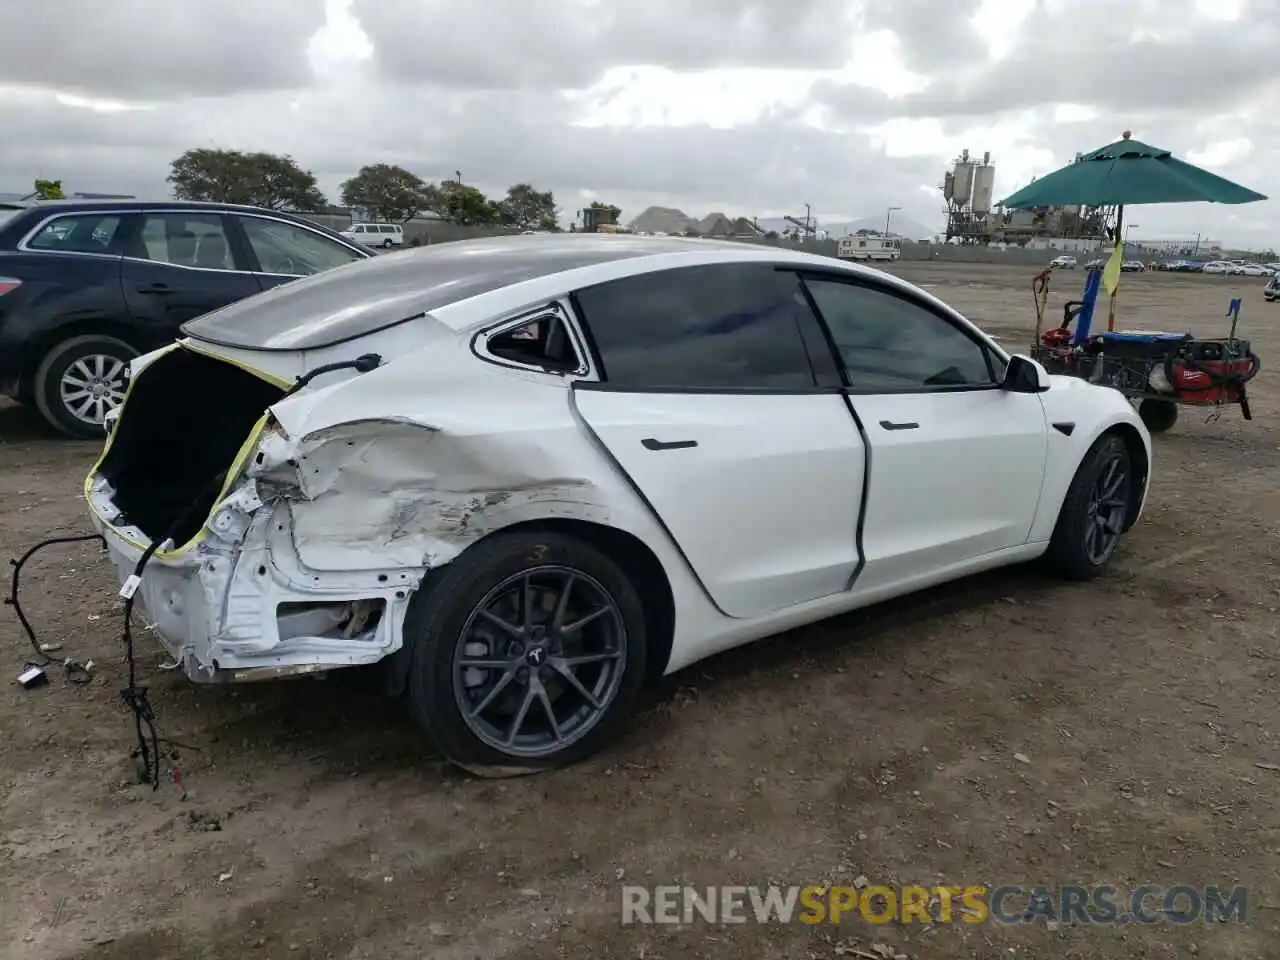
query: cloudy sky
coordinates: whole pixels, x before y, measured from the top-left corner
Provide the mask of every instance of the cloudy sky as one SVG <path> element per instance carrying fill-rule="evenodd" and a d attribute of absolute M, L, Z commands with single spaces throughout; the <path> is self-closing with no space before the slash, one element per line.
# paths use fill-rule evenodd
<path fill-rule="evenodd" d="M 1131 215 L 1135 237 L 1205 236 L 1242 244 L 1279 243 L 1280 183 L 1280 0 L 410 0 L 2 0 L 0 9 L 0 192 L 25 189 L 35 177 L 61 178 L 67 188 L 164 196 L 169 160 L 191 146 L 291 152 L 335 196 L 338 184 L 365 162 L 399 163 L 432 180 L 453 175 L 494 193 L 519 180 L 552 189 L 569 212 L 595 198 L 618 204 L 626 220 L 650 204 L 760 216 L 803 213 L 806 202 L 827 222 L 879 215 L 892 205 L 930 228 L 941 224 L 939 183 L 947 163 L 961 148 L 994 156 L 998 198 L 1130 128 L 1136 136 L 1278 199 L 1235 208 L 1209 205 L 1152 207 Z"/>

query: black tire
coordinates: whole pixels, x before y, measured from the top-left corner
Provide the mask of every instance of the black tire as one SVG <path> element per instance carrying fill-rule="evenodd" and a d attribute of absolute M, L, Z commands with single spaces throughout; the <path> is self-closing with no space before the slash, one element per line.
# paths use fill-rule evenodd
<path fill-rule="evenodd" d="M 393 242 L 389 239 L 384 241 L 382 245 L 383 249 L 389 249 L 393 246 Z"/>
<path fill-rule="evenodd" d="M 632 711 L 645 681 L 647 636 L 643 606 L 637 590 L 619 566 L 588 542 L 560 533 L 517 533 L 482 540 L 432 576 L 410 605 L 404 628 L 404 642 L 412 654 L 406 695 L 412 717 L 445 759 L 475 774 L 488 777 L 519 776 L 573 764 L 599 751 L 615 736 Z M 464 713 L 462 703 L 468 697 L 464 669 L 475 669 L 494 687 L 504 690 L 503 697 L 530 698 L 531 678 L 501 680 L 495 676 L 517 662 L 547 664 L 525 670 L 558 687 L 557 697 L 535 702 L 535 707 L 555 711 L 552 702 L 571 707 L 577 694 L 552 667 L 552 660 L 529 660 L 527 653 L 492 671 L 460 667 L 457 656 L 507 658 L 513 651 L 496 652 L 492 645 L 481 654 L 465 650 L 462 631 L 471 632 L 478 605 L 525 571 L 570 570 L 580 576 L 589 593 L 600 587 L 617 613 L 605 615 L 620 628 L 621 650 L 613 661 L 621 673 L 603 710 L 590 710 L 585 699 L 579 701 L 594 719 L 589 727 L 585 723 L 562 748 L 556 745 L 539 755 L 500 748 L 476 730 Z M 536 640 L 551 650 L 555 640 Z M 497 637 L 508 637 L 495 628 L 487 627 Z"/>
<path fill-rule="evenodd" d="M 127 343 L 112 337 L 100 335 L 84 335 L 71 338 L 55 345 L 44 357 L 37 370 L 34 380 L 34 397 L 37 408 L 45 420 L 61 432 L 71 437 L 82 439 L 104 439 L 105 433 L 101 421 L 91 422 L 81 417 L 68 403 L 63 390 L 64 379 L 71 375 L 73 366 L 83 362 L 92 366 L 97 362 L 95 358 L 105 358 L 104 369 L 110 370 L 116 362 L 126 366 L 139 353 Z M 102 407 L 103 411 L 119 404 L 108 402 L 113 395 L 122 398 L 124 381 L 114 379 L 106 395 L 107 400 Z"/>
<path fill-rule="evenodd" d="M 1172 401 L 1149 398 L 1141 400 L 1138 410 L 1140 417 L 1150 433 L 1155 434 L 1165 432 L 1173 427 L 1178 419 L 1179 413 L 1177 404 Z"/>
<path fill-rule="evenodd" d="M 1123 440 L 1115 434 L 1104 434 L 1086 452 L 1067 491 L 1046 555 L 1046 561 L 1060 574 L 1071 580 L 1091 580 L 1103 572 L 1114 557 L 1133 503 L 1132 485 L 1135 481 L 1129 451 Z M 1099 526 L 1098 486 L 1114 462 L 1124 474 L 1125 480 L 1119 491 L 1122 506 L 1107 508 L 1108 514 L 1103 516 L 1114 539 L 1109 549 L 1101 556 L 1090 549 L 1089 528 Z"/>

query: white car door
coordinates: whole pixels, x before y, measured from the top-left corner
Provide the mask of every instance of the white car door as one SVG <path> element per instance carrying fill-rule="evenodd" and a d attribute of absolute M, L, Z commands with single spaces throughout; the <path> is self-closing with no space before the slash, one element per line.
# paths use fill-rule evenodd
<path fill-rule="evenodd" d="M 850 400 L 863 425 L 870 451 L 869 483 L 861 546 L 866 563 L 854 590 L 869 591 L 922 579 L 990 553 L 1026 543 L 1036 515 L 1044 477 L 1049 430 L 1040 396 L 1000 389 L 1003 361 L 977 334 L 933 306 L 885 284 L 808 276 L 805 283 L 829 331 L 848 377 Z"/>
<path fill-rule="evenodd" d="M 601 381 L 575 383 L 574 398 L 578 414 L 659 518 L 716 605 L 730 617 L 750 617 L 847 590 L 859 564 L 856 531 L 864 480 L 865 448 L 841 390 L 838 371 L 796 275 L 774 270 L 770 265 L 737 263 L 680 268 L 621 279 L 576 292 L 574 300 L 595 348 Z"/>

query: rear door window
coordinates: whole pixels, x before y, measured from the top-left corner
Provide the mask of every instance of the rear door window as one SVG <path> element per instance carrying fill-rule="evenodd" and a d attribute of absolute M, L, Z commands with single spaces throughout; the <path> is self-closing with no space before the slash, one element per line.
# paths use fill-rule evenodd
<path fill-rule="evenodd" d="M 223 216 L 215 213 L 173 212 L 169 213 L 144 213 L 134 255 L 152 261 L 191 268 L 228 271 L 237 269 Z"/>
<path fill-rule="evenodd" d="M 575 299 L 590 332 L 605 383 L 618 389 L 660 389 L 806 391 L 818 386 L 801 322 L 815 323 L 796 276 L 765 264 L 736 263 L 669 269 L 620 279 L 577 291 Z"/>

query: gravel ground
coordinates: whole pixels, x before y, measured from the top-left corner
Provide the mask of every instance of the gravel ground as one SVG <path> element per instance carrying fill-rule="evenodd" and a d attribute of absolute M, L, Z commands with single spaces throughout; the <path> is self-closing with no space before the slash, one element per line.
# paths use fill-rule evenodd
<path fill-rule="evenodd" d="M 24 691 L 11 682 L 0 691 L 0 956 L 8 958 L 486 958 L 836 958 L 903 954 L 912 958 L 1280 957 L 1280 702 L 1277 697 L 1280 480 L 1280 388 L 1266 369 L 1254 383 L 1252 424 L 1230 409 L 1217 424 L 1191 414 L 1158 441 L 1152 502 L 1109 577 L 1090 586 L 1063 585 L 1024 568 L 997 572 L 762 642 L 669 677 L 616 749 L 571 770 L 503 783 L 471 780 L 430 757 L 369 674 L 211 690 L 156 670 L 162 654 L 142 636 L 142 668 L 185 790 L 136 786 L 131 722 L 117 696 L 124 681 L 114 583 L 96 547 L 47 551 L 25 578 L 24 595 L 42 638 L 98 665 L 94 682 Z M 838 925 L 627 927 L 620 925 L 620 884 L 847 884 L 862 876 L 873 883 L 1247 885 L 1248 922 L 1112 926 L 870 923 L 854 915 Z M 89 529 L 77 491 L 95 447 L 51 438 L 29 410 L 0 406 L 0 553 L 14 555 L 43 536 Z M 1264 362 L 1280 363 L 1279 307 L 1262 303 L 1260 281 L 1155 274 L 1124 278 L 1124 325 L 1219 333 L 1229 297 L 1244 294 L 1244 328 Z M 1031 336 L 1029 270 L 929 263 L 896 266 L 1018 347 Z M 15 619 L 0 613 L 0 658 L 15 675 L 27 652 Z M 1055 305 L 1079 289 L 1079 274 L 1059 276 Z"/>

